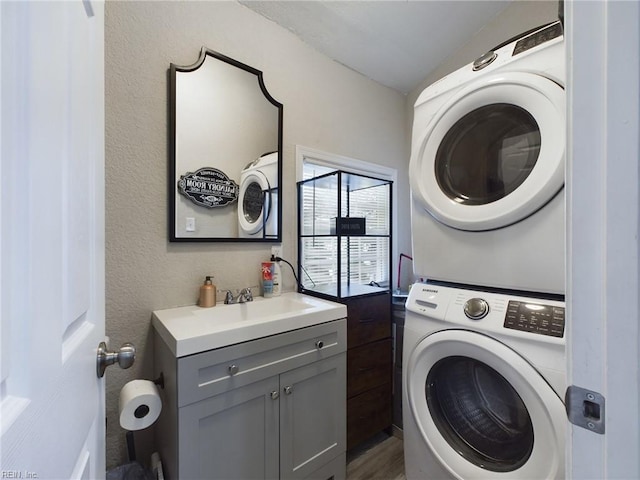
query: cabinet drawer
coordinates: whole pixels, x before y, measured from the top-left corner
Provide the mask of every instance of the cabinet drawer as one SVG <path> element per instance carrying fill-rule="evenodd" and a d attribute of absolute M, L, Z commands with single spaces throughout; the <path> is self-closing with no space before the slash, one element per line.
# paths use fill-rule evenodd
<path fill-rule="evenodd" d="M 348 322 L 347 330 L 348 342 L 350 348 L 374 341 L 383 339 L 391 336 L 391 310 L 390 297 L 387 293 L 382 295 L 378 295 L 347 300 Z"/>
<path fill-rule="evenodd" d="M 390 426 L 392 422 L 392 406 L 391 383 L 389 383 L 352 398 L 347 401 L 347 450 L 351 449 L 363 441 L 371 437 L 382 430 Z"/>
<path fill-rule="evenodd" d="M 346 351 L 346 320 L 338 320 L 269 337 L 209 351 L 179 359 L 177 371 L 178 387 L 178 408 L 192 403 L 248 384 L 340 353 Z"/>
<path fill-rule="evenodd" d="M 347 350 L 347 370 L 348 374 L 347 391 L 347 397 L 350 398 L 373 388 L 390 382 L 392 377 L 392 339 L 387 339 Z"/>

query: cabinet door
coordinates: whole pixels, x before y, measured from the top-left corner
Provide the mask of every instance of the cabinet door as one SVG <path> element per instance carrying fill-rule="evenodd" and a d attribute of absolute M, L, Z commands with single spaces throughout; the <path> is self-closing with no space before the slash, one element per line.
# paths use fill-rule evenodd
<path fill-rule="evenodd" d="M 274 376 L 265 380 L 241 387 L 181 408 L 179 415 L 179 479 L 222 479 L 226 480 L 275 479 L 279 477 L 278 427 L 279 421 L 278 377 Z"/>
<path fill-rule="evenodd" d="M 280 407 L 281 419 L 280 446 L 281 450 L 281 479 L 303 479 L 345 451 L 346 445 L 346 359 L 343 353 L 280 375 L 281 397 Z M 341 475 L 334 474 L 337 479 Z"/>

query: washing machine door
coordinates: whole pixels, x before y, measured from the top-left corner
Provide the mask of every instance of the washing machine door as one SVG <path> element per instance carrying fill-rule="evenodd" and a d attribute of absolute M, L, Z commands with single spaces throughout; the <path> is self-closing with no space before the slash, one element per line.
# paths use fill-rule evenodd
<path fill-rule="evenodd" d="M 530 364 L 513 350 L 496 340 L 481 334 L 464 330 L 446 330 L 432 334 L 421 341 L 411 355 L 408 363 L 407 388 L 408 401 L 422 438 L 445 469 L 457 478 L 469 480 L 492 478 L 517 479 L 542 478 L 549 479 L 564 478 L 564 445 L 566 417 L 563 403 L 550 386 Z"/>
<path fill-rule="evenodd" d="M 258 170 L 254 170 L 245 174 L 242 179 L 240 187 L 238 206 L 238 220 L 242 233 L 250 235 L 258 234 L 266 226 L 271 210 L 271 187 L 265 175 Z"/>
<path fill-rule="evenodd" d="M 460 90 L 438 110 L 420 138 L 415 139 L 410 165 L 410 181 L 413 195 L 433 217 L 444 224 L 457 229 L 472 231 L 493 230 L 513 224 L 537 211 L 555 196 L 564 185 L 565 127 L 565 95 L 562 86 L 544 77 L 529 73 L 511 72 L 487 77 Z"/>

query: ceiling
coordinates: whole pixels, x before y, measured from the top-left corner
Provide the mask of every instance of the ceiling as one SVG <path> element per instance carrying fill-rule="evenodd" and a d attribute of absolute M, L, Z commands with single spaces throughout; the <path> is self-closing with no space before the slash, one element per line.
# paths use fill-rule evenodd
<path fill-rule="evenodd" d="M 466 43 L 485 25 L 509 5 L 512 0 L 422 0 L 314 1 L 267 0 L 263 1 L 239 1 L 245 6 L 287 29 L 321 53 L 379 83 L 406 94 L 416 87 L 443 61 Z"/>

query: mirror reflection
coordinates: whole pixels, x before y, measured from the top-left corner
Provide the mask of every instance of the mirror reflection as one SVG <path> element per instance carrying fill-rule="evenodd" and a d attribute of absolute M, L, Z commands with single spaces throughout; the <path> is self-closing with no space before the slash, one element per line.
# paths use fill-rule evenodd
<path fill-rule="evenodd" d="M 262 72 L 204 47 L 197 62 L 193 66 L 181 67 L 171 63 L 172 151 L 170 190 L 171 229 L 170 236 L 171 241 L 281 241 L 281 203 L 280 198 L 282 139 L 282 105 L 270 96 L 263 83 Z"/>

